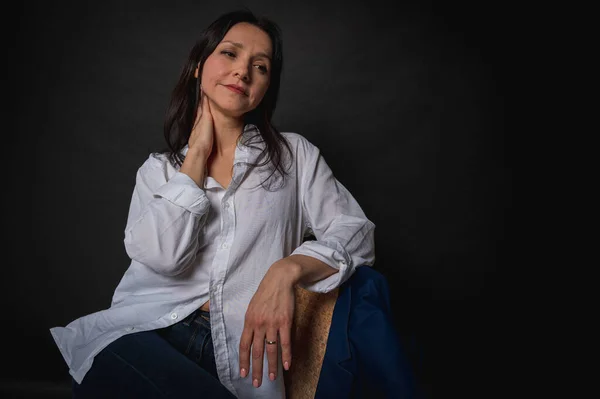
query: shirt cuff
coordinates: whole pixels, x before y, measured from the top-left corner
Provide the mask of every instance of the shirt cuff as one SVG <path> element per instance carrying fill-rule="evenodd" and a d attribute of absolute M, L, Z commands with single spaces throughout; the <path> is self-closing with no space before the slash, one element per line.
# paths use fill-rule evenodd
<path fill-rule="evenodd" d="M 312 283 L 299 285 L 303 288 L 309 291 L 321 293 L 326 293 L 337 288 L 350 277 L 353 271 L 352 259 L 343 247 L 337 243 L 325 243 L 317 241 L 306 241 L 293 252 L 292 255 L 303 255 L 315 258 L 325 263 L 338 271 L 338 272 L 322 280 Z"/>
<path fill-rule="evenodd" d="M 210 203 L 204 191 L 198 187 L 196 183 L 187 175 L 177 171 L 176 174 L 165 184 L 158 188 L 154 195 L 156 197 L 161 197 L 166 199 L 172 203 L 189 211 L 194 214 L 201 216 L 207 213 L 210 207 Z"/>

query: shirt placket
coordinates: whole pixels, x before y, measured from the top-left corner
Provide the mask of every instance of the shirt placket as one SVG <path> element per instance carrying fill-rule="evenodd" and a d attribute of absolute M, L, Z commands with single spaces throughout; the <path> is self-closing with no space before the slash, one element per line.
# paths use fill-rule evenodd
<path fill-rule="evenodd" d="M 212 326 L 213 344 L 215 351 L 215 361 L 219 378 L 224 385 L 232 392 L 236 392 L 230 378 L 231 372 L 225 328 L 223 309 L 223 288 L 227 272 L 228 261 L 235 234 L 236 223 L 234 202 L 236 187 L 235 181 L 239 179 L 240 175 L 244 173 L 245 168 L 234 167 L 234 175 L 231 183 L 228 187 L 220 203 L 221 223 L 222 228 L 219 237 L 219 244 L 212 265 L 210 286 L 211 320 Z"/>

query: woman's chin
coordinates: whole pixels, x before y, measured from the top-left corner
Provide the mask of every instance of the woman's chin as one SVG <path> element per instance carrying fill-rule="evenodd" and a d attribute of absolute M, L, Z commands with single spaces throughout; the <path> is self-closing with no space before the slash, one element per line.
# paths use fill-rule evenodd
<path fill-rule="evenodd" d="M 251 111 L 251 110 L 243 108 L 228 106 L 220 107 L 219 105 L 218 109 L 220 113 L 229 118 L 237 118 L 237 119 L 241 118 L 247 113 Z"/>

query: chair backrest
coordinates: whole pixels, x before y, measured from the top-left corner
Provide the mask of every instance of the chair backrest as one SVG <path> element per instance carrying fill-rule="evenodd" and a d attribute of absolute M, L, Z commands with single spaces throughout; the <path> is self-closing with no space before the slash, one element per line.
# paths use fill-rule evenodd
<path fill-rule="evenodd" d="M 295 292 L 296 296 L 294 318 L 292 329 L 292 365 L 289 371 L 284 371 L 284 379 L 286 390 L 286 397 L 290 399 L 314 399 L 327 344 L 334 308 L 338 296 L 339 288 L 324 294 L 311 292 L 296 286 Z"/>

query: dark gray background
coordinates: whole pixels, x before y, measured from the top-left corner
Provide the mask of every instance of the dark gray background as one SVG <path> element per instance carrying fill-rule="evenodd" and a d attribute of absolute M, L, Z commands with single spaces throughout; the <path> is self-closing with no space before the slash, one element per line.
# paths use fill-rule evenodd
<path fill-rule="evenodd" d="M 376 227 L 376 267 L 389 279 L 396 325 L 426 397 L 490 397 L 499 387 L 492 377 L 497 373 L 502 335 L 499 271 L 506 258 L 505 220 L 511 205 L 510 160 L 505 148 L 504 117 L 504 39 L 510 27 L 503 12 L 490 3 L 354 1 L 339 2 L 217 1 L 102 1 L 22 2 L 14 14 L 4 14 L 14 25 L 5 34 L 4 82 L 14 93 L 6 97 L 5 140 L 12 160 L 5 162 L 5 230 L 8 234 L 3 278 L 5 365 L 1 386 L 6 390 L 41 391 L 68 380 L 67 369 L 47 330 L 108 306 L 115 287 L 129 263 L 123 246 L 124 228 L 136 171 L 151 151 L 163 146 L 162 123 L 171 90 L 198 32 L 221 13 L 243 5 L 278 22 L 284 34 L 284 70 L 275 124 L 280 130 L 299 132 L 319 147 L 339 180 L 352 192 Z"/>

